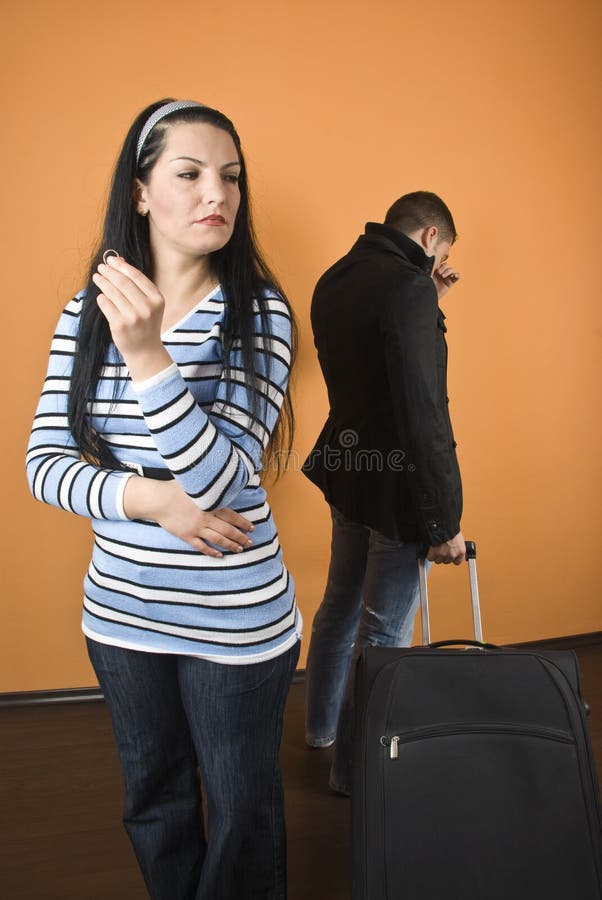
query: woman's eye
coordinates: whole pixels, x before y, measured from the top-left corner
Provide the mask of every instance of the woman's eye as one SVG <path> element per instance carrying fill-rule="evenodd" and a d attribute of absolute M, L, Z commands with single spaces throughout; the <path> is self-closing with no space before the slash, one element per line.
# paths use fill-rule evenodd
<path fill-rule="evenodd" d="M 178 177 L 186 179 L 193 180 L 198 176 L 198 172 L 193 170 L 189 171 L 187 171 L 179 173 Z"/>
<path fill-rule="evenodd" d="M 224 176 L 224 180 L 229 183 L 235 184 L 239 182 L 240 175 L 236 174 L 228 174 Z"/>

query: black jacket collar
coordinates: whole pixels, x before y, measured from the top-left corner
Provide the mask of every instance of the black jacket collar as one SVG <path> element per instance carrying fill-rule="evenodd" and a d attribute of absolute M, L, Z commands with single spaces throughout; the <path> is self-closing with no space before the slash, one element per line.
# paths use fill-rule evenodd
<path fill-rule="evenodd" d="M 365 227 L 365 237 L 385 238 L 394 244 L 401 252 L 406 259 L 426 274 L 431 276 L 434 258 L 426 255 L 423 249 L 413 240 L 398 230 L 389 226 L 383 224 L 368 222 Z"/>

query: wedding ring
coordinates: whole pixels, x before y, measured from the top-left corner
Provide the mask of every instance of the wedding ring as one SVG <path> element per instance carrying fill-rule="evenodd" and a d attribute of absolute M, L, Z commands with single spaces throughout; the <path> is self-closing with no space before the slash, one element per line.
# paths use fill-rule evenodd
<path fill-rule="evenodd" d="M 107 257 L 112 256 L 119 257 L 119 253 L 116 250 L 112 249 L 107 249 L 103 254 L 103 262 L 106 266 L 107 262 Z"/>

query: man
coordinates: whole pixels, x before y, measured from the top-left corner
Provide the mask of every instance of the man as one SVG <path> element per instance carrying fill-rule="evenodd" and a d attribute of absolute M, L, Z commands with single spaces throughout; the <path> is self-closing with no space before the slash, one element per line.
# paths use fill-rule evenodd
<path fill-rule="evenodd" d="M 370 223 L 350 251 L 321 277 L 314 292 L 311 315 L 315 342 L 330 401 L 329 417 L 302 470 L 321 489 L 332 510 L 331 560 L 324 598 L 314 621 L 307 666 L 306 742 L 311 746 L 329 746 L 337 736 L 329 786 L 342 794 L 350 793 L 353 678 L 348 678 L 352 657 L 365 645 L 409 646 L 418 599 L 417 550 L 424 549 L 430 562 L 460 564 L 466 551 L 461 531 L 462 489 L 449 413 L 446 383 L 447 356 L 445 318 L 437 302 L 460 277 L 446 260 L 457 235 L 452 215 L 439 196 L 422 190 L 402 197 L 390 207 L 383 224 Z"/>

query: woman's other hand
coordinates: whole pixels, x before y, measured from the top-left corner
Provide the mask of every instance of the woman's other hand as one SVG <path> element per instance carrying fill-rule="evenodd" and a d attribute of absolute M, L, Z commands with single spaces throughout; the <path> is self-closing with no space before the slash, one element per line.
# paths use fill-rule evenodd
<path fill-rule="evenodd" d="M 176 480 L 162 481 L 132 475 L 128 480 L 124 494 L 124 509 L 128 518 L 154 521 L 177 537 L 185 541 L 202 554 L 214 557 L 222 557 L 222 551 L 239 552 L 253 545 L 248 533 L 255 529 L 251 522 L 232 509 L 224 508 L 210 512 L 199 509 Z"/>
<path fill-rule="evenodd" d="M 151 280 L 120 257 L 110 256 L 105 263 L 101 263 L 92 277 L 94 282 L 101 292 L 97 298 L 98 306 L 108 322 L 114 344 L 123 355 L 133 381 L 141 381 L 168 367 L 173 362 L 161 342 L 161 328 L 165 303 L 163 297 Z"/>

